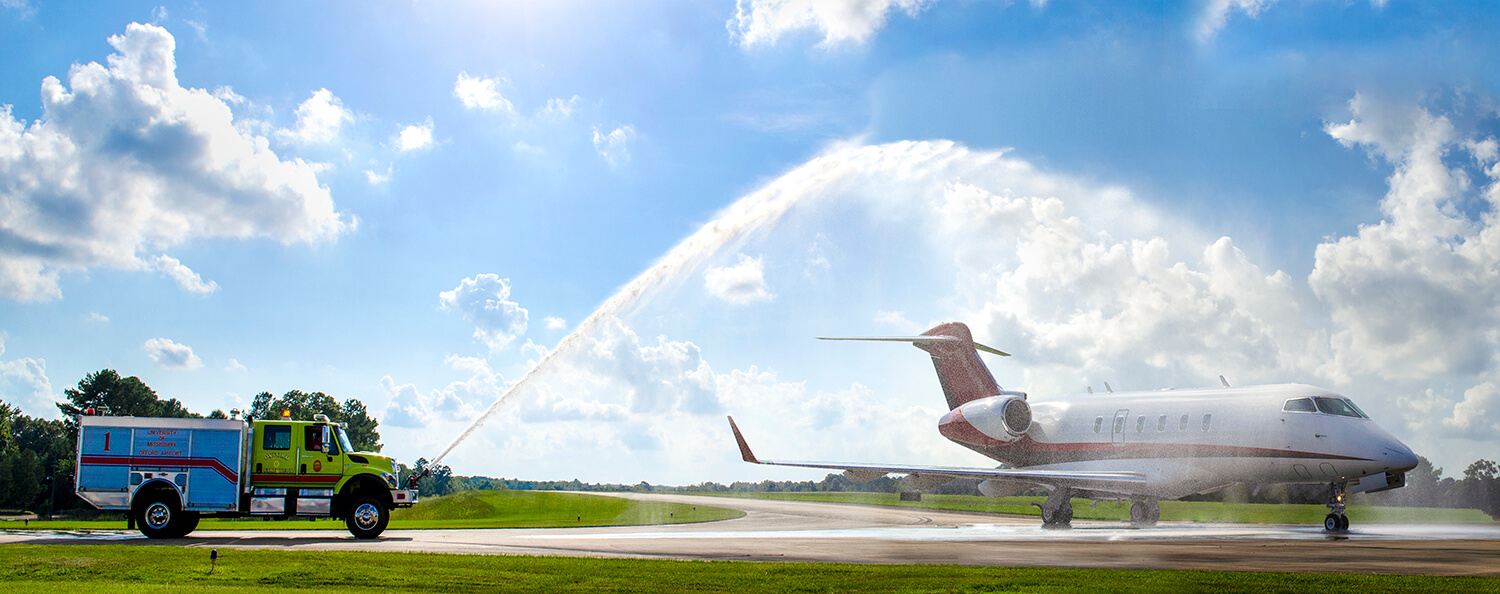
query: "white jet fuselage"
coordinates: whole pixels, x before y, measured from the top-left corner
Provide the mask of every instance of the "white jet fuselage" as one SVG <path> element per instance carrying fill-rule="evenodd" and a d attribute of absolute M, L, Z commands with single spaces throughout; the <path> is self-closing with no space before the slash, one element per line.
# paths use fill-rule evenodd
<path fill-rule="evenodd" d="M 1348 400 L 1329 391 L 1299 383 L 1248 387 L 1073 395 L 1030 403 L 1031 419 L 1025 431 L 1005 431 L 1002 416 L 1005 407 L 984 399 L 966 403 L 942 417 L 938 430 L 949 439 L 1013 468 L 1078 472 L 1119 471 L 1140 473 L 1145 483 L 1090 489 L 1096 493 L 1174 499 L 1238 482 L 1253 483 L 1368 483 L 1364 489 L 1385 487 L 1386 472 L 1399 473 L 1416 465 L 1416 458 L 1409 448 L 1361 413 L 1344 411 L 1344 415 L 1302 410 L 1314 399 Z M 1020 395 L 1004 395 L 991 398 L 1013 400 Z"/>

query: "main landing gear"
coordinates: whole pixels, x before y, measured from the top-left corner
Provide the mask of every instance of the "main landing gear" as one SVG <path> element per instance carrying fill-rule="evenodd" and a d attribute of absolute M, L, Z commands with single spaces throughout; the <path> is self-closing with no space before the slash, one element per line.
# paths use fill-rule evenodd
<path fill-rule="evenodd" d="M 1349 528 L 1349 521 L 1345 513 L 1345 495 L 1346 483 L 1331 483 L 1331 490 L 1330 501 L 1327 505 L 1331 511 L 1325 518 L 1324 526 L 1326 532 L 1346 532 Z"/>
<path fill-rule="evenodd" d="M 1160 509 L 1158 503 L 1154 500 L 1139 500 L 1132 503 L 1130 511 L 1130 518 L 1132 526 L 1153 526 L 1158 522 L 1160 515 Z"/>
<path fill-rule="evenodd" d="M 1032 503 L 1040 508 L 1043 521 L 1043 528 L 1051 529 L 1070 528 L 1073 511 L 1071 504 L 1073 490 L 1066 487 L 1059 487 L 1054 489 L 1047 499 L 1042 503 Z"/>

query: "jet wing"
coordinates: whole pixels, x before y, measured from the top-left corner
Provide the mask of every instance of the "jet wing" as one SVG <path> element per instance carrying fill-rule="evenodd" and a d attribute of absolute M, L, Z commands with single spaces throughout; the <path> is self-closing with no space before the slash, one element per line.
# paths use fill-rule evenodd
<path fill-rule="evenodd" d="M 1107 491 L 1129 490 L 1130 486 L 1140 487 L 1148 479 L 1142 474 L 1133 472 L 1091 471 L 1073 471 L 927 466 L 761 460 L 754 455 L 733 419 L 729 416 L 729 422 L 744 461 L 757 464 L 840 470 L 848 472 L 851 476 L 872 480 L 888 474 L 908 474 L 922 482 L 929 481 L 931 477 L 994 479 L 1018 481 L 1050 486 L 1060 486 Z"/>

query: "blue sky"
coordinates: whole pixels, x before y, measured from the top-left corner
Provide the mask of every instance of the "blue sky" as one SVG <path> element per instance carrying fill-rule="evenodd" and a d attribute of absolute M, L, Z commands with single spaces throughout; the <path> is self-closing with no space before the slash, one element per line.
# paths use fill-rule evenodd
<path fill-rule="evenodd" d="M 990 364 L 1001 383 L 1043 398 L 1103 384 L 1137 389 L 1294 380 L 1350 394 L 1394 433 L 1454 474 L 1500 441 L 1500 240 L 1493 212 L 1498 200 L 1495 8 L 1485 3 L 1231 1 L 1119 3 L 876 0 L 607 3 L 52 3 L 0 0 L 0 102 L 10 111 L 0 124 L 0 398 L 38 415 L 86 373 L 111 366 L 202 412 L 241 405 L 259 391 L 315 390 L 363 400 L 381 418 L 387 451 L 406 461 L 432 456 L 622 287 L 637 281 L 642 297 L 588 328 L 446 460 L 461 474 L 662 483 L 819 476 L 811 471 L 757 469 L 738 462 L 722 414 L 734 414 L 768 456 L 920 463 L 984 464 L 934 431 L 942 403 L 927 361 L 907 347 L 818 343 L 811 335 L 916 332 L 939 320 L 967 321 L 980 339 L 1018 356 Z"/>

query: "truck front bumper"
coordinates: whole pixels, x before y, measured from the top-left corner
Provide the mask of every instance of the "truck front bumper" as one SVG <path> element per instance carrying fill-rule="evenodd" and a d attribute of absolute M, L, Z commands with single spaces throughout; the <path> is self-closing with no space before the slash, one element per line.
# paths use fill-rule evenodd
<path fill-rule="evenodd" d="M 415 490 L 392 490 L 392 500 L 394 507 L 401 508 L 410 507 L 418 502 L 418 492 Z"/>

